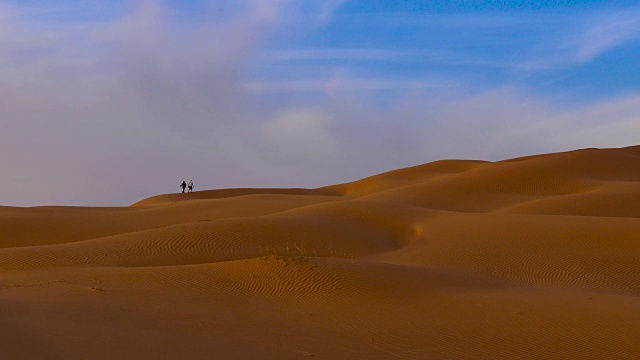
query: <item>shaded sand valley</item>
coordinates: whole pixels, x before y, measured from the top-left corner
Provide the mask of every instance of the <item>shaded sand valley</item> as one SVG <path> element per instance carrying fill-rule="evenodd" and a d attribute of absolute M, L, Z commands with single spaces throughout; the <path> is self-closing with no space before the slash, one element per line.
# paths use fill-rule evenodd
<path fill-rule="evenodd" d="M 0 207 L 0 334 L 2 359 L 221 359 L 244 358 L 295 359 L 310 357 L 328 359 L 638 359 L 640 353 L 640 146 L 617 149 L 587 149 L 494 162 L 446 160 L 385 173 L 350 183 L 314 189 L 229 189 L 160 195 L 120 208 L 40 207 L 26 208 Z"/>

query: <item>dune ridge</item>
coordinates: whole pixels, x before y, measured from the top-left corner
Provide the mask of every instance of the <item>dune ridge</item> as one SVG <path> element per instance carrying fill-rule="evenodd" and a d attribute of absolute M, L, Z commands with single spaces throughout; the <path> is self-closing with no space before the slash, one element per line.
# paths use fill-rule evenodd
<path fill-rule="evenodd" d="M 478 359 L 639 358 L 640 349 L 640 146 L 615 149 L 586 149 L 490 162 L 473 160 L 445 160 L 392 171 L 352 182 L 313 189 L 223 189 L 159 195 L 120 208 L 62 207 L 0 207 L 0 334 L 4 338 L 3 359 L 39 358 L 58 359 L 83 358 L 281 358 Z"/>

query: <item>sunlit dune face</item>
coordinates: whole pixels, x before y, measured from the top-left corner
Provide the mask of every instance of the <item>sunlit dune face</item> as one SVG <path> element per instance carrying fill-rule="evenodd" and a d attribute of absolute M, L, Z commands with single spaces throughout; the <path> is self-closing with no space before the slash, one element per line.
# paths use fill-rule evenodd
<path fill-rule="evenodd" d="M 4 357 L 67 359 L 82 353 L 91 358 L 295 358 L 313 356 L 325 358 L 409 358 L 468 359 L 633 358 L 640 354 L 638 308 L 640 252 L 640 157 L 636 148 L 592 149 L 527 157 L 500 162 L 442 161 L 383 173 L 361 180 L 314 189 L 256 188 L 221 189 L 159 195 L 140 201 L 130 207 L 96 208 L 64 207 L 0 208 L 0 299 L 3 318 Z"/>

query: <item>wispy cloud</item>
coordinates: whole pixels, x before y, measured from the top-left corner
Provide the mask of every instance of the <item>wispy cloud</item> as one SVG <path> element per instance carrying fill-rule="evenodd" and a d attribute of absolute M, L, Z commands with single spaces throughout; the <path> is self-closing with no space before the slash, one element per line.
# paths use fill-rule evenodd
<path fill-rule="evenodd" d="M 640 39 L 640 11 L 635 9 L 614 10 L 605 10 L 594 12 L 579 13 L 567 16 L 561 33 L 554 37 L 543 39 L 529 50 L 530 57 L 515 64 L 513 68 L 528 71 L 540 71 L 564 69 L 574 66 L 582 66 L 615 49 L 632 44 Z"/>
<path fill-rule="evenodd" d="M 491 71 L 501 70 L 509 74 L 528 74 L 568 68 L 585 64 L 609 51 L 632 43 L 640 38 L 640 10 L 627 9 L 619 10 L 579 11 L 575 13 L 559 13 L 537 12 L 513 13 L 505 12 L 461 14 L 356 14 L 340 15 L 336 17 L 337 26 L 357 18 L 357 28 L 344 27 L 344 45 L 340 47 L 311 47 L 307 45 L 267 51 L 261 57 L 261 61 L 271 62 L 278 66 L 277 62 L 315 62 L 319 67 L 342 63 L 346 66 L 367 66 L 366 62 L 385 63 L 426 68 L 434 66 L 472 70 L 487 69 Z M 350 32 L 362 33 L 367 42 L 373 42 L 366 34 L 370 32 L 383 37 L 376 47 L 362 47 L 350 42 Z M 395 41 L 388 41 L 385 34 L 396 31 L 414 40 L 408 42 L 400 38 Z"/>
<path fill-rule="evenodd" d="M 378 61 L 397 61 L 421 55 L 426 55 L 427 51 L 402 51 L 386 49 L 364 48 L 325 48 L 323 49 L 306 49 L 288 50 L 272 51 L 265 56 L 267 60 L 278 61 L 322 60 L 355 60 Z"/>
<path fill-rule="evenodd" d="M 332 20 L 333 17 L 336 10 L 346 2 L 349 0 L 326 0 L 321 3 L 320 7 L 318 20 L 322 23 L 325 24 Z"/>
<path fill-rule="evenodd" d="M 611 13 L 593 14 L 588 21 L 586 32 L 581 32 L 576 40 L 575 47 L 576 48 L 575 59 L 580 62 L 586 62 L 594 59 L 604 53 L 627 43 L 640 39 L 640 11 L 634 10 L 630 10 Z"/>
<path fill-rule="evenodd" d="M 400 49 L 386 48 L 307 48 L 303 49 L 273 50 L 264 53 L 261 57 L 260 61 L 277 62 L 314 62 L 320 66 L 332 62 L 338 63 L 353 62 L 372 62 L 400 64 L 404 63 L 456 66 L 466 66 L 496 68 L 515 68 L 512 63 L 503 59 L 483 59 L 443 49 L 420 49 L 404 48 Z"/>
<path fill-rule="evenodd" d="M 244 83 L 244 87 L 247 91 L 257 93 L 266 93 L 319 92 L 327 94 L 340 93 L 403 90 L 436 89 L 460 87 L 460 83 L 454 80 L 434 79 L 404 79 L 382 78 L 355 78 L 338 76 L 325 79 L 278 80 L 272 81 L 252 81 Z"/>
<path fill-rule="evenodd" d="M 405 12 L 383 13 L 358 13 L 344 14 L 335 16 L 336 20 L 347 21 L 355 20 L 361 22 L 368 22 L 391 27 L 410 27 L 419 29 L 438 28 L 449 30 L 478 30 L 516 28 L 556 23 L 562 19 L 563 15 L 546 12 L 515 12 L 494 11 L 481 13 L 475 12 L 458 13 L 452 12 L 427 12 L 413 13 Z"/>

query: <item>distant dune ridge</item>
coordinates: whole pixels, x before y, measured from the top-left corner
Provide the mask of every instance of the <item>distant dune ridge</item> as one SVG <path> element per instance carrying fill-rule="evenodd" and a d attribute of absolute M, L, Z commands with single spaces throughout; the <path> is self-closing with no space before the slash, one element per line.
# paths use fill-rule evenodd
<path fill-rule="evenodd" d="M 0 207 L 0 331 L 2 359 L 125 359 L 297 358 L 460 359 L 640 359 L 640 146 L 610 149 L 587 149 L 519 158 L 497 162 L 446 160 L 388 172 L 348 183 L 313 189 L 228 189 L 159 195 L 122 208 L 38 207 L 30 208 Z"/>

